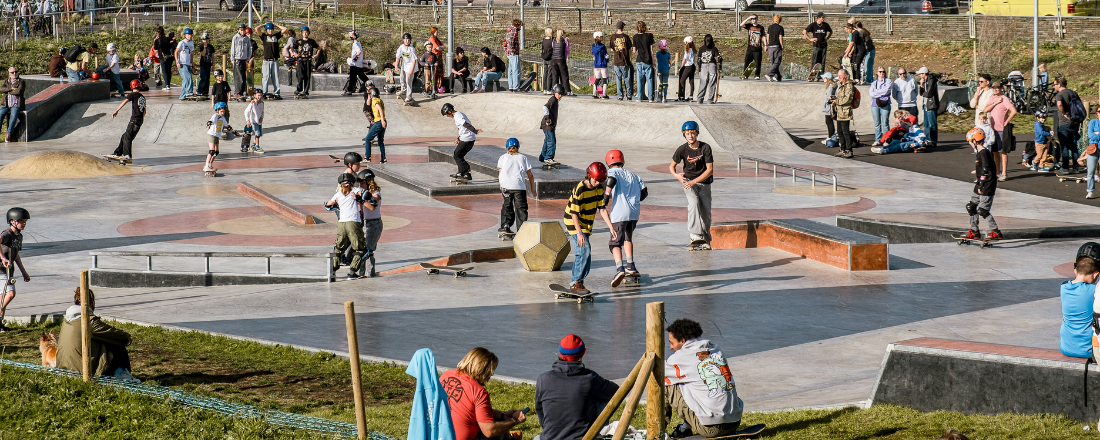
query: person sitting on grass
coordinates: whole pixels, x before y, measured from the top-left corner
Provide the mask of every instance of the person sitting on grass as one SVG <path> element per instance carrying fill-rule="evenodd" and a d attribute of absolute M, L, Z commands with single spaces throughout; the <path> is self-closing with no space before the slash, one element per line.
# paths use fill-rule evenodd
<path fill-rule="evenodd" d="M 900 139 L 888 139 L 885 134 L 883 140 L 888 140 L 888 142 L 883 142 L 884 146 L 880 147 L 872 147 L 871 152 L 879 154 L 887 154 L 910 151 L 919 152 L 924 152 L 925 134 L 917 123 L 917 117 L 912 115 L 908 115 L 898 121 L 898 125 L 886 134 L 893 134 L 896 129 L 900 129 L 903 133 Z M 903 110 L 898 110 L 898 112 L 907 112 Z"/>
<path fill-rule="evenodd" d="M 738 397 L 731 371 L 720 349 L 709 340 L 702 338 L 702 329 L 699 323 L 688 319 L 678 319 L 668 326 L 668 339 L 673 353 L 667 357 L 665 364 L 665 405 L 669 414 L 677 414 L 685 421 L 669 436 L 676 438 L 688 437 L 694 431 L 707 438 L 733 435 L 739 427 L 743 411 L 743 401 Z"/>
<path fill-rule="evenodd" d="M 457 370 L 448 370 L 440 376 L 440 381 L 449 399 L 451 419 L 454 427 L 456 440 L 475 440 L 479 439 L 500 440 L 510 440 L 509 430 L 526 419 L 524 412 L 516 409 L 501 411 L 493 409 L 488 393 L 485 387 L 499 363 L 498 357 L 490 351 L 482 347 L 476 347 L 467 353 L 459 363 Z"/>
<path fill-rule="evenodd" d="M 560 341 L 558 360 L 553 363 L 552 369 L 539 376 L 536 384 L 535 407 L 542 429 L 539 440 L 570 440 L 582 438 L 596 419 L 602 407 L 606 405 L 619 389 L 617 385 L 585 367 L 581 360 L 586 351 L 583 339 L 570 333 Z"/>
<path fill-rule="evenodd" d="M 94 315 L 95 299 L 93 292 L 88 290 L 88 299 L 90 346 L 89 352 L 91 376 L 110 374 L 116 379 L 131 382 L 141 382 L 131 374 L 130 358 L 126 346 L 131 343 L 131 336 L 126 332 L 108 325 L 98 316 Z M 76 288 L 74 296 L 74 305 L 66 309 L 58 340 L 57 363 L 58 368 L 79 372 L 83 372 L 82 363 L 82 349 L 81 300 L 80 289 Z"/>

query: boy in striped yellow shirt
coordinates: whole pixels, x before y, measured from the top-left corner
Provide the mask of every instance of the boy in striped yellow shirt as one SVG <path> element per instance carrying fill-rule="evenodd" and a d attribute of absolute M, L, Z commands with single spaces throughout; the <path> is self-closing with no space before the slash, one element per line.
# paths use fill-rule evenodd
<path fill-rule="evenodd" d="M 572 192 L 564 214 L 564 222 L 574 248 L 575 255 L 572 272 L 572 281 L 570 285 L 570 290 L 579 294 L 586 294 L 590 292 L 584 287 L 583 282 L 589 273 L 591 266 L 591 246 L 588 238 L 591 233 L 597 211 L 601 215 L 605 223 L 610 227 L 611 223 L 607 208 L 605 204 L 603 183 L 607 177 L 607 169 L 602 162 L 594 162 L 588 167 L 586 178 L 576 186 Z M 612 239 L 616 237 L 612 228 Z"/>

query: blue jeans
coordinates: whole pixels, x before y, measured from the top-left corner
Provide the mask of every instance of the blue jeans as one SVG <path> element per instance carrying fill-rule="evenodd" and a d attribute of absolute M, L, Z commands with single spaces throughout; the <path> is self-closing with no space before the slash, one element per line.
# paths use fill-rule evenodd
<path fill-rule="evenodd" d="M 612 66 L 615 74 L 617 94 L 620 99 L 628 95 L 629 85 L 629 66 Z"/>
<path fill-rule="evenodd" d="M 1061 163 L 1062 169 L 1078 168 L 1076 161 L 1078 154 L 1077 136 L 1079 135 L 1079 124 L 1072 124 L 1062 122 L 1057 129 L 1057 135 L 1058 141 L 1061 147 Z M 1061 117 L 1059 114 L 1054 117 Z"/>
<path fill-rule="evenodd" d="M 7 133 L 14 138 L 15 129 L 19 121 L 20 108 L 16 107 L 0 107 L 0 122 L 2 122 L 4 116 L 7 115 L 9 119 L 7 126 Z"/>
<path fill-rule="evenodd" d="M 863 60 L 862 65 L 862 71 L 865 77 L 864 80 L 865 82 L 870 83 L 874 81 L 875 77 L 873 72 L 873 68 L 875 55 L 875 50 L 873 49 L 868 51 Z"/>
<path fill-rule="evenodd" d="M 901 152 L 905 152 L 913 150 L 917 145 L 913 142 L 896 140 L 892 140 L 888 145 L 882 147 L 882 154 L 889 154 Z"/>
<path fill-rule="evenodd" d="M 938 143 L 938 128 L 936 111 L 932 110 L 924 110 L 924 118 L 923 129 L 929 140 L 933 143 Z"/>
<path fill-rule="evenodd" d="M 1086 155 L 1087 174 L 1086 178 L 1087 182 L 1087 191 L 1091 193 L 1094 189 L 1095 182 L 1094 181 L 1094 176 L 1096 172 L 1098 156 L 1090 155 Z"/>
<path fill-rule="evenodd" d="M 262 89 L 266 95 L 270 85 L 274 87 L 274 94 L 279 95 L 281 94 L 278 68 L 279 62 L 278 60 L 264 60 L 262 64 Z"/>
<path fill-rule="evenodd" d="M 120 74 L 116 73 L 110 73 L 113 84 L 116 88 L 120 96 L 125 96 L 126 90 L 121 79 Z"/>
<path fill-rule="evenodd" d="M 891 109 L 889 106 L 879 107 L 872 106 L 871 108 L 875 132 L 875 137 L 874 142 L 878 142 L 889 129 L 889 125 L 891 118 Z"/>
<path fill-rule="evenodd" d="M 508 63 L 507 70 L 508 76 L 509 90 L 513 90 L 518 89 L 520 85 L 521 69 L 520 57 L 518 55 L 507 55 Z"/>
<path fill-rule="evenodd" d="M 635 96 L 635 100 L 650 99 L 654 99 L 653 67 L 651 64 L 639 63 L 635 63 L 636 71 L 636 76 L 637 92 Z M 646 87 L 643 89 L 643 84 Z"/>
<path fill-rule="evenodd" d="M 66 71 L 69 82 L 77 82 L 87 78 L 86 73 L 82 71 L 79 72 L 70 68 L 66 67 Z"/>
<path fill-rule="evenodd" d="M 659 70 L 658 75 L 659 79 L 657 84 L 658 88 L 658 99 L 664 99 L 668 97 L 667 89 L 668 91 L 668 86 L 669 70 Z"/>
<path fill-rule="evenodd" d="M 182 100 L 187 96 L 193 93 L 193 85 L 191 69 L 191 65 L 181 65 L 182 67 L 178 69 L 181 79 L 181 85 L 179 98 Z"/>
<path fill-rule="evenodd" d="M 572 282 L 584 281 L 589 273 L 591 268 L 591 239 L 590 234 L 585 234 L 584 246 L 578 245 L 577 234 L 570 234 L 569 237 L 574 249 L 574 260 L 572 268 Z M 578 232 L 578 234 L 583 234 L 583 232 Z"/>
<path fill-rule="evenodd" d="M 490 81 L 496 81 L 500 79 L 502 75 L 498 72 L 483 72 L 478 74 L 475 78 L 474 89 L 484 89 L 485 85 Z"/>
<path fill-rule="evenodd" d="M 539 161 L 541 162 L 547 159 L 552 159 L 555 157 L 556 149 L 556 136 L 554 131 L 544 131 L 544 142 L 542 150 L 539 156 Z"/>
<path fill-rule="evenodd" d="M 370 128 L 365 139 L 365 156 L 368 161 L 371 159 L 372 155 L 370 144 L 373 139 L 377 138 L 379 149 L 381 156 L 381 160 L 386 160 L 385 148 L 384 144 L 385 128 L 382 127 L 381 121 L 376 121 Z"/>

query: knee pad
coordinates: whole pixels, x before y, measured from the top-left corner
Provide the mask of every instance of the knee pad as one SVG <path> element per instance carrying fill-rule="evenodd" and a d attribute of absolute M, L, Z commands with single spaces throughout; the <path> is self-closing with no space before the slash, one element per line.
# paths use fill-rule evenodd
<path fill-rule="evenodd" d="M 219 154 L 217 150 L 208 150 L 208 154 L 214 157 L 215 157 Z"/>
<path fill-rule="evenodd" d="M 972 216 L 976 214 L 977 214 L 977 204 L 973 202 L 969 202 L 966 206 L 965 208 L 967 213 Z"/>
<path fill-rule="evenodd" d="M 980 217 L 984 218 L 988 218 L 990 215 L 990 211 L 984 208 L 978 208 L 977 212 Z"/>

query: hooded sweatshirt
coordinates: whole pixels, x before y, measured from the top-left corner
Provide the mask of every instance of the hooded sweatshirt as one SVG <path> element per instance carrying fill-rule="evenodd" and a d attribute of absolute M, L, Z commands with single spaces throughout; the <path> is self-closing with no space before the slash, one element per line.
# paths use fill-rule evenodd
<path fill-rule="evenodd" d="M 735 383 L 732 374 L 720 349 L 710 341 L 705 339 L 693 339 L 685 342 L 682 347 L 667 358 L 665 368 L 665 383 L 678 385 L 685 403 L 695 414 L 703 425 L 715 425 L 740 421 L 743 410 L 743 402 L 737 395 Z"/>
<path fill-rule="evenodd" d="M 582 438 L 598 416 L 597 408 L 599 404 L 609 402 L 619 387 L 615 384 L 605 379 L 585 367 L 583 363 L 558 360 L 553 364 L 552 369 L 539 376 L 536 385 L 535 407 L 542 429 L 540 436 L 541 440 L 573 440 Z"/>
<path fill-rule="evenodd" d="M 454 428 L 451 423 L 450 409 L 446 399 L 446 394 L 437 376 L 436 365 L 432 351 L 426 347 L 416 351 L 405 373 L 417 379 L 417 385 L 413 401 L 407 438 L 412 439 L 437 440 L 455 440 Z"/>

